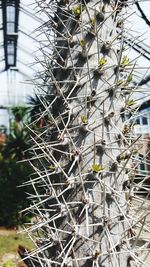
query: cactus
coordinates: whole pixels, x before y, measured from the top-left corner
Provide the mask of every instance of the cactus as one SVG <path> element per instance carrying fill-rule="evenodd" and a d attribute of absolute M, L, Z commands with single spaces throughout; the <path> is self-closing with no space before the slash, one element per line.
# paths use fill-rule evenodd
<path fill-rule="evenodd" d="M 44 117 L 44 124 L 42 128 L 32 129 L 33 148 L 30 163 L 33 167 L 34 173 L 29 182 L 33 187 L 35 194 L 30 196 L 33 202 L 27 210 L 35 216 L 34 223 L 25 230 L 34 242 L 36 249 L 32 251 L 25 250 L 25 261 L 28 266 L 95 267 L 118 267 L 144 266 L 142 252 L 147 249 L 148 243 L 140 248 L 139 242 L 142 229 L 147 230 L 146 221 L 147 213 L 141 210 L 147 202 L 135 195 L 134 168 L 130 168 L 139 139 L 132 132 L 133 124 L 124 122 L 124 113 L 130 113 L 131 117 L 135 114 L 135 101 L 131 98 L 134 87 L 132 80 L 134 76 L 134 67 L 136 63 L 128 58 L 128 52 L 124 40 L 124 25 L 125 17 L 123 9 L 127 5 L 127 1 L 91 0 L 76 0 L 44 1 L 36 0 L 37 5 L 48 17 L 49 21 L 43 27 L 50 49 L 47 53 L 47 46 L 43 48 L 44 84 L 41 86 L 44 94 L 41 98 L 42 112 L 39 116 L 39 121 Z M 132 203 L 137 199 L 141 204 L 141 209 L 136 209 Z"/>

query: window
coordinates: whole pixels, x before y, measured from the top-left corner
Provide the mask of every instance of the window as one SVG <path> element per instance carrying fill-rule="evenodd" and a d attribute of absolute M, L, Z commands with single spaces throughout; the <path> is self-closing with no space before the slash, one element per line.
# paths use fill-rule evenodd
<path fill-rule="evenodd" d="M 8 43 L 7 48 L 7 53 L 10 54 L 14 54 L 14 42 L 12 43 Z"/>
<path fill-rule="evenodd" d="M 14 65 L 14 56 L 10 54 L 9 56 L 8 54 L 8 65 L 11 65 L 9 66 Z"/>
<path fill-rule="evenodd" d="M 140 118 L 138 117 L 135 122 L 137 122 L 135 123 L 139 125 L 140 123 Z"/>
<path fill-rule="evenodd" d="M 145 164 L 144 163 L 140 163 L 140 168 L 143 172 L 145 169 Z"/>
<path fill-rule="evenodd" d="M 14 6 L 10 4 L 11 5 L 7 5 L 6 8 L 7 24 L 7 34 L 10 34 L 15 32 L 15 6 Z"/>
<path fill-rule="evenodd" d="M 147 165 L 147 169 L 150 174 L 150 162 L 148 160 Z"/>
<path fill-rule="evenodd" d="M 7 22 L 7 34 L 10 34 L 15 32 L 15 24 L 12 22 Z"/>
<path fill-rule="evenodd" d="M 7 17 L 7 21 L 12 22 L 16 21 L 15 20 L 15 6 L 14 6 L 10 4 L 11 5 L 7 5 L 6 9 L 7 7 L 6 11 Z"/>
<path fill-rule="evenodd" d="M 143 125 L 147 125 L 148 124 L 148 120 L 146 116 L 142 117 L 142 123 Z"/>

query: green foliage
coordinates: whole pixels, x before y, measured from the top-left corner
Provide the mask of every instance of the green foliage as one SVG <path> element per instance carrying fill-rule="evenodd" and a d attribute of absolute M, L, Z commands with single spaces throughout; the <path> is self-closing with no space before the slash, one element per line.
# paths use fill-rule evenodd
<path fill-rule="evenodd" d="M 83 124 L 86 124 L 87 122 L 87 117 L 84 115 L 82 115 L 81 118 Z"/>
<path fill-rule="evenodd" d="M 75 15 L 76 16 L 80 16 L 82 11 L 83 11 L 85 10 L 85 6 L 84 5 L 80 5 L 74 8 L 72 9 L 74 10 L 72 10 Z"/>
<path fill-rule="evenodd" d="M 105 168 L 100 164 L 93 164 L 91 168 L 93 172 L 98 173 L 100 171 L 104 170 Z"/>
<path fill-rule="evenodd" d="M 29 166 L 26 164 L 20 163 L 18 164 L 15 158 L 11 159 L 4 160 L 6 159 L 4 159 L 0 161 L 0 208 L 1 212 L 0 221 L 0 225 L 4 225 L 8 227 L 9 227 L 20 224 L 24 221 L 24 218 L 18 216 L 18 212 L 22 209 L 26 207 L 28 205 L 28 201 L 26 199 L 26 195 L 24 191 L 26 189 L 19 187 L 18 187 L 21 183 L 26 181 L 28 177 L 29 173 Z"/>
<path fill-rule="evenodd" d="M 27 207 L 28 203 L 25 192 L 25 188 L 19 186 L 27 180 L 31 170 L 30 166 L 26 162 L 22 163 L 17 162 L 23 160 L 27 157 L 23 152 L 28 149 L 29 145 L 28 135 L 28 131 L 26 127 L 25 127 L 23 123 L 27 122 L 26 114 L 27 108 L 21 107 L 22 108 L 16 107 L 12 109 L 13 118 L 11 123 L 10 132 L 6 137 L 6 141 L 0 145 L 0 209 L 1 213 L 0 220 L 0 225 L 4 225 L 8 227 L 11 227 L 19 224 L 26 220 L 24 217 L 19 217 L 18 214 L 21 209 Z"/>
<path fill-rule="evenodd" d="M 94 18 L 90 20 L 90 23 L 93 27 L 96 23 L 96 18 Z"/>
<path fill-rule="evenodd" d="M 122 66 L 125 66 L 129 64 L 129 58 L 127 56 L 123 56 L 121 63 Z"/>
<path fill-rule="evenodd" d="M 103 57 L 99 59 L 99 67 L 103 67 L 107 62 L 107 60 Z"/>
<path fill-rule="evenodd" d="M 54 101 L 52 100 L 54 99 L 50 96 L 40 96 L 36 95 L 33 97 L 29 97 L 28 102 L 28 103 L 30 106 L 29 110 L 30 118 L 30 122 L 33 123 L 32 126 L 33 127 L 37 130 L 39 131 L 39 129 L 43 127 L 47 122 L 51 120 L 51 112 L 50 110 L 46 112 L 45 111 L 45 106 L 48 100 L 48 102 Z M 56 108 L 57 110 L 57 107 Z"/>
<path fill-rule="evenodd" d="M 81 41 L 80 39 L 80 45 L 83 49 L 86 45 L 86 41 L 82 39 Z"/>
<path fill-rule="evenodd" d="M 8 253 L 15 254 L 17 253 L 17 249 L 19 245 L 23 245 L 29 249 L 33 249 L 34 246 L 31 240 L 24 235 L 22 234 L 17 234 L 13 232 L 15 231 L 7 230 L 7 236 L 5 232 L 3 236 L 1 233 L 0 240 L 0 264 L 2 263 L 2 259 L 4 255 Z M 5 264 L 8 262 L 6 261 L 4 264 Z"/>
<path fill-rule="evenodd" d="M 127 82 L 130 83 L 131 82 L 133 78 L 132 74 L 130 74 L 127 79 Z"/>
<path fill-rule="evenodd" d="M 10 261 L 5 262 L 2 267 L 16 267 L 16 265 L 13 261 L 9 260 Z"/>
<path fill-rule="evenodd" d="M 135 103 L 136 102 L 132 99 L 130 100 L 128 100 L 127 105 L 128 107 L 129 105 L 129 107 L 134 105 Z"/>
<path fill-rule="evenodd" d="M 28 107 L 22 106 L 14 106 L 11 111 L 12 111 L 12 113 L 16 121 L 19 122 L 26 117 L 28 109 Z"/>
<path fill-rule="evenodd" d="M 53 165 L 50 165 L 49 168 L 51 171 L 55 171 L 56 169 L 57 168 Z"/>

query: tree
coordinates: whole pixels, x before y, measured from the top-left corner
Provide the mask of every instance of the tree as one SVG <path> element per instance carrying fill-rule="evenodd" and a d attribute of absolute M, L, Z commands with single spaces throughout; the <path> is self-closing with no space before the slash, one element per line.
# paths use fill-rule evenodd
<path fill-rule="evenodd" d="M 128 58 L 128 48 L 124 41 L 124 22 L 126 18 L 124 11 L 128 1 L 91 0 L 73 1 L 62 0 L 46 2 L 48 1 L 35 1 L 42 11 L 48 15 L 48 21 L 43 27 L 48 42 L 52 50 L 47 51 L 47 45 L 41 49 L 44 57 L 42 64 L 45 68 L 46 82 L 47 88 L 46 97 L 49 96 L 49 101 L 43 102 L 43 95 L 41 101 L 44 108 L 43 116 L 47 115 L 49 119 L 45 123 L 42 132 L 34 132 L 33 143 L 33 162 L 31 157 L 30 162 L 37 176 L 29 182 L 34 188 L 33 202 L 28 209 L 35 215 L 37 224 L 30 227 L 28 231 L 36 240 L 38 249 L 34 252 L 25 251 L 25 256 L 29 255 L 28 266 L 71 266 L 75 267 L 96 266 L 102 267 L 115 266 L 129 267 L 134 266 L 142 266 L 143 262 L 141 258 L 137 256 L 136 251 L 139 235 L 135 230 L 136 227 L 145 227 L 146 214 L 141 213 L 137 220 L 138 215 L 132 207 L 131 201 L 135 199 L 134 192 L 134 178 L 130 163 L 135 152 L 135 145 L 138 141 L 138 137 L 132 136 L 132 124 L 124 121 L 125 114 L 131 112 L 135 116 L 134 101 L 132 95 L 134 88 L 132 81 L 135 71 L 136 63 Z M 52 29 L 54 40 L 50 37 Z M 37 228 L 37 235 L 33 234 Z"/>
<path fill-rule="evenodd" d="M 29 220 L 29 216 L 24 216 L 22 217 L 18 215 L 20 211 L 28 206 L 29 202 L 26 197 L 27 197 L 25 191 L 32 191 L 26 188 L 20 187 L 20 184 L 25 183 L 28 179 L 29 175 L 31 172 L 31 168 L 27 162 L 25 162 L 26 154 L 23 152 L 29 148 L 29 134 L 27 129 L 24 124 L 24 123 L 28 121 L 27 116 L 27 107 L 13 107 L 11 111 L 12 115 L 10 130 L 9 134 L 6 134 L 6 130 L 1 134 L 3 142 L 1 142 L 0 147 L 0 209 L 1 213 L 0 220 L 0 226 L 12 227 Z M 24 162 L 18 163 L 18 161 L 21 161 L 24 160 Z"/>

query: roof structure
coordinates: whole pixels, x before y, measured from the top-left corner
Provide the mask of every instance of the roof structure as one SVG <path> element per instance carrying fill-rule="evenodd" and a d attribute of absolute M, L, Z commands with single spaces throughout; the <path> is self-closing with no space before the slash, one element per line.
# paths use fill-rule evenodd
<path fill-rule="evenodd" d="M 5 64 L 5 70 L 7 70 L 12 67 L 16 67 L 17 55 L 17 48 L 18 34 L 18 30 L 19 12 L 19 8 L 20 0 L 2 0 L 1 3 L 2 12 L 3 32 L 3 40 L 4 52 L 5 58 L 4 56 Z"/>
<path fill-rule="evenodd" d="M 36 5 L 32 4 L 32 0 L 0 0 L 0 82 L 0 125 L 4 124 L 8 125 L 9 118 L 8 117 L 8 109 L 13 106 L 18 105 L 23 105 L 27 103 L 27 98 L 34 93 L 34 86 L 31 81 L 36 73 L 41 69 L 40 65 L 36 63 L 35 58 L 36 51 L 38 50 L 40 43 L 37 37 L 38 34 L 36 30 L 38 28 L 45 22 L 44 18 L 37 12 Z"/>

